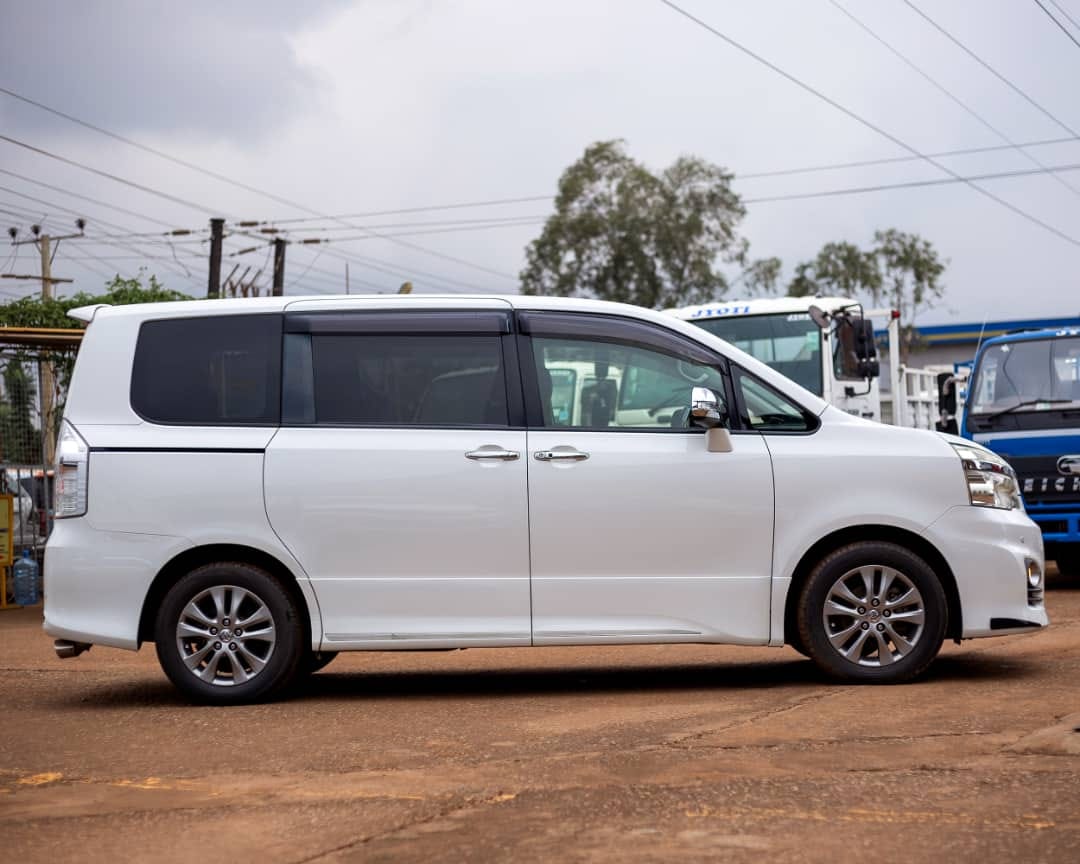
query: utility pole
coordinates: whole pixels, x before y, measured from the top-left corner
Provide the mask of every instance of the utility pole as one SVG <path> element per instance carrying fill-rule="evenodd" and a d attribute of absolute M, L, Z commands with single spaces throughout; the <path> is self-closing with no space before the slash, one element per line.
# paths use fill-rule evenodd
<path fill-rule="evenodd" d="M 49 466 L 53 463 L 56 437 L 55 430 L 55 420 L 53 415 L 55 386 L 53 364 L 47 360 L 41 360 L 41 404 L 45 446 L 44 463 Z M 49 234 L 44 234 L 39 237 L 39 247 L 41 258 L 41 295 L 44 302 L 52 299 L 51 254 L 51 242 Z"/>
<path fill-rule="evenodd" d="M 220 278 L 221 274 L 221 260 L 224 218 L 210 218 L 211 242 L 209 266 L 207 297 L 211 299 L 221 296 Z"/>
<path fill-rule="evenodd" d="M 274 251 L 273 277 L 272 280 L 272 296 L 283 296 L 284 284 L 285 259 L 286 241 L 282 237 L 275 237 L 273 241 Z"/>

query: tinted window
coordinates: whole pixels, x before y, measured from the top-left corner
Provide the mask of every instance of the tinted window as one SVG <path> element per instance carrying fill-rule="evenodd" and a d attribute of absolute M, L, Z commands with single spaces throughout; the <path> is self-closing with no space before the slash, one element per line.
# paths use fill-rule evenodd
<path fill-rule="evenodd" d="M 313 381 L 310 401 L 304 396 L 302 388 L 287 375 L 285 422 L 346 425 L 443 426 L 508 425 L 508 415 L 501 340 L 497 335 L 452 334 L 395 335 L 314 333 L 289 335 L 289 361 L 304 365 L 309 350 Z"/>
<path fill-rule="evenodd" d="M 278 315 L 235 315 L 215 317 L 168 319 L 144 322 L 140 327 L 133 367 L 131 398 L 134 410 L 149 421 L 167 424 L 209 425 L 276 425 L 279 419 L 281 319 Z"/>
<path fill-rule="evenodd" d="M 723 405 L 725 389 L 722 374 L 714 367 L 637 344 L 579 338 L 532 337 L 545 427 L 606 428 L 686 429 L 692 389 L 696 386 L 712 388 Z"/>

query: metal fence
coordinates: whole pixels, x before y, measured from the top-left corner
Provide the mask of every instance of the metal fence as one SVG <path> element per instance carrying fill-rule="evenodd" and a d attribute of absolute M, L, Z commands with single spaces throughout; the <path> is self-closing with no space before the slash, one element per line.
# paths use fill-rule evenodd
<path fill-rule="evenodd" d="M 12 495 L 13 510 L 10 528 L 14 558 L 19 559 L 26 549 L 39 565 L 39 580 L 42 567 L 45 543 L 52 529 L 53 515 L 53 458 L 56 424 L 62 410 L 71 355 L 51 352 L 45 353 L 21 348 L 0 348 L 0 494 Z M 9 577 L 6 583 L 10 600 L 12 581 Z"/>

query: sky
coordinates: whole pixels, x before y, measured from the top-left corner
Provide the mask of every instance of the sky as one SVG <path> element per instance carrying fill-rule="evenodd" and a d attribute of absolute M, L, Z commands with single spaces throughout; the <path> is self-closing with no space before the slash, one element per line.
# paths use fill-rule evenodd
<path fill-rule="evenodd" d="M 228 219 L 223 270 L 270 278 L 268 235 L 240 235 L 235 221 L 272 222 L 287 233 L 286 294 L 342 292 L 347 264 L 351 292 L 394 291 L 407 279 L 420 291 L 515 293 L 527 246 L 539 233 L 561 173 L 594 141 L 623 138 L 628 155 L 659 171 L 681 155 L 696 155 L 735 173 L 734 189 L 749 202 L 741 230 L 754 257 L 779 256 L 785 279 L 830 240 L 870 245 L 875 229 L 897 228 L 929 239 L 947 262 L 945 300 L 918 318 L 923 324 L 1080 315 L 1080 170 L 1046 173 L 1042 168 L 1080 164 L 1080 44 L 1080 0 L 1041 0 L 1060 27 L 1032 0 L 679 0 L 679 7 L 831 100 L 824 101 L 658 0 L 336 0 L 164 4 L 127 0 L 5 2 L 0 41 L 0 87 L 193 166 L 189 168 L 0 93 L 0 135 L 107 174 L 97 173 L 0 139 L 0 228 L 16 227 L 24 239 L 35 221 L 54 234 L 73 232 L 76 215 L 87 219 L 86 237 L 61 242 L 52 275 L 76 280 L 59 291 L 99 291 L 111 274 L 155 273 L 167 286 L 199 297 L 206 293 L 209 218 Z M 945 168 L 962 177 L 1023 170 L 1038 173 L 978 181 L 993 199 L 962 183 L 755 203 L 754 199 L 950 178 Z M 994 146 L 992 151 L 946 157 L 765 177 L 743 175 Z M 0 246 L 0 272 L 38 273 L 35 248 Z M 4 279 L 0 300 L 33 293 L 36 283 Z M 973 58 L 917 13 L 918 9 L 971 51 Z M 333 243 L 299 245 L 301 239 L 335 238 Z M 513 203 L 432 208 L 511 199 Z M 171 228 L 199 232 L 165 238 Z"/>

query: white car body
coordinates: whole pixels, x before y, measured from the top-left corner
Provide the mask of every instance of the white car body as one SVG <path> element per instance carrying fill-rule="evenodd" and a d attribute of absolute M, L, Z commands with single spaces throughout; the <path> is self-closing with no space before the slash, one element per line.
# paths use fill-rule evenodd
<path fill-rule="evenodd" d="M 449 298 L 422 296 L 201 301 L 79 310 L 90 322 L 74 372 L 64 419 L 90 449 L 86 515 L 57 519 L 45 554 L 45 631 L 65 643 L 136 649 L 151 638 L 156 603 L 187 563 L 213 557 L 248 560 L 292 580 L 302 601 L 312 651 L 687 642 L 780 646 L 791 641 L 793 593 L 821 551 L 853 538 L 877 537 L 908 543 L 932 561 L 950 601 L 948 636 L 957 639 L 1021 632 L 1049 623 L 1040 599 L 1029 602 L 1027 571 L 1044 566 L 1040 532 L 1022 511 L 972 506 L 960 461 L 951 443 L 935 433 L 879 425 L 842 413 L 765 365 L 688 322 L 645 309 L 593 301 L 535 297 Z M 711 452 L 699 431 L 478 428 L 165 425 L 144 420 L 132 407 L 130 384 L 139 329 L 146 321 L 188 317 L 333 312 L 362 315 L 374 312 L 498 311 L 612 316 L 664 332 L 737 365 L 818 419 L 808 435 L 733 430 L 728 452 Z M 462 457 L 485 447 L 523 456 L 496 462 Z M 584 462 L 539 461 L 539 453 L 587 451 Z"/>

